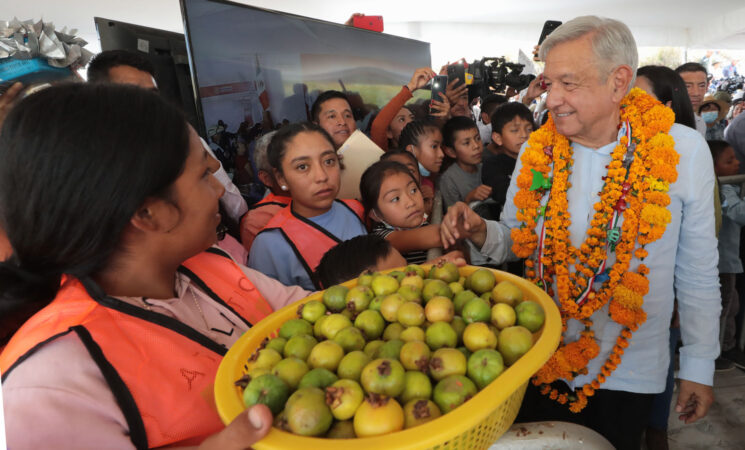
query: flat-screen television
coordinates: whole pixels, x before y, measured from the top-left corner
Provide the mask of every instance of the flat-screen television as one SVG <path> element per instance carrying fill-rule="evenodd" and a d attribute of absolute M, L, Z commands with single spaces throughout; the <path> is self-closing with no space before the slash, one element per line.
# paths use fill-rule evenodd
<path fill-rule="evenodd" d="M 155 78 L 161 95 L 181 107 L 189 121 L 197 130 L 201 130 L 201 123 L 198 117 L 190 71 L 185 39 L 183 34 L 126 23 L 103 18 L 94 18 L 102 50 L 127 50 L 139 52 L 150 60 L 155 69 Z"/>
<path fill-rule="evenodd" d="M 386 104 L 410 79 L 416 68 L 431 66 L 430 43 L 385 34 L 221 0 L 181 0 L 182 9 L 193 77 L 197 90 L 197 105 L 206 128 L 214 130 L 218 124 L 234 134 L 241 125 L 245 129 L 261 125 L 264 130 L 286 123 L 310 119 L 310 106 L 321 92 L 332 89 L 346 92 L 350 98 L 359 128 L 364 130 L 377 110 Z"/>

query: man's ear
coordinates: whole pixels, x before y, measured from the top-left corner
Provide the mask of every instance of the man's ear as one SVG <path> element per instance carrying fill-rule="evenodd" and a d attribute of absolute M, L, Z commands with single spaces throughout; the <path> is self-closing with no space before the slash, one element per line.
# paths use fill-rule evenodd
<path fill-rule="evenodd" d="M 167 233 L 174 229 L 180 222 L 180 212 L 174 204 L 164 199 L 152 197 L 145 200 L 142 206 L 135 211 L 135 213 L 130 220 L 130 224 L 137 229 L 145 232 L 160 233 Z"/>
<path fill-rule="evenodd" d="M 457 154 L 453 148 L 446 146 L 443 145 L 442 148 L 445 154 L 449 157 L 455 159 L 457 159 Z"/>
<path fill-rule="evenodd" d="M 501 146 L 503 145 L 503 142 L 501 134 L 495 131 L 493 131 L 491 135 L 492 140 L 496 145 Z"/>
<path fill-rule="evenodd" d="M 613 91 L 612 98 L 614 102 L 620 102 L 626 95 L 629 89 L 630 83 L 634 76 L 634 72 L 629 65 L 620 65 L 613 70 L 609 76 Z"/>
<path fill-rule="evenodd" d="M 486 125 L 490 124 L 490 116 L 487 114 L 483 112 L 480 113 L 481 118 L 481 122 Z"/>

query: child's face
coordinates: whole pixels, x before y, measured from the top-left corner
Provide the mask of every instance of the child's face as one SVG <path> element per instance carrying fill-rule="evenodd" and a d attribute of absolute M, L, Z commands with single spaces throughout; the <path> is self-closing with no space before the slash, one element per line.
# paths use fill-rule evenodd
<path fill-rule="evenodd" d="M 508 155 L 517 158 L 521 147 L 528 139 L 533 130 L 533 124 L 517 115 L 514 119 L 504 125 L 500 133 L 495 131 L 492 134 L 492 138 L 495 143 L 503 148 Z"/>
<path fill-rule="evenodd" d="M 715 174 L 718 176 L 729 176 L 738 174 L 739 170 L 739 161 L 736 157 L 732 147 L 728 146 L 715 160 Z"/>
<path fill-rule="evenodd" d="M 408 123 L 412 122 L 415 118 L 413 113 L 409 109 L 405 108 L 401 108 L 398 113 L 394 117 L 389 126 L 387 133 L 387 137 L 396 143 L 397 143 L 403 129 Z"/>
<path fill-rule="evenodd" d="M 456 159 L 459 163 L 467 165 L 476 166 L 482 162 L 483 146 L 478 128 L 456 131 L 454 134 L 453 148 L 448 150 L 448 156 Z"/>
<path fill-rule="evenodd" d="M 422 195 L 416 183 L 409 174 L 399 173 L 386 174 L 381 186 L 377 202 L 377 210 L 378 218 L 395 227 L 408 229 L 419 227 L 424 221 L 424 203 Z"/>
<path fill-rule="evenodd" d="M 444 154 L 441 146 L 442 142 L 442 135 L 439 129 L 433 129 L 420 137 L 418 145 L 412 147 L 412 151 L 419 163 L 429 171 L 433 173 L 438 173 L 443 162 Z"/>
<path fill-rule="evenodd" d="M 340 184 L 340 173 L 338 157 L 331 143 L 321 134 L 317 132 L 302 132 L 289 141 L 281 162 L 282 172 L 275 173 L 280 185 L 286 185 L 291 193 L 295 212 L 305 217 L 313 217 L 329 210 L 338 193 Z"/>
<path fill-rule="evenodd" d="M 417 165 L 414 158 L 411 158 L 404 155 L 397 154 L 389 157 L 386 160 L 398 162 L 406 166 L 412 174 L 416 179 L 418 183 L 421 183 L 421 176 Z"/>

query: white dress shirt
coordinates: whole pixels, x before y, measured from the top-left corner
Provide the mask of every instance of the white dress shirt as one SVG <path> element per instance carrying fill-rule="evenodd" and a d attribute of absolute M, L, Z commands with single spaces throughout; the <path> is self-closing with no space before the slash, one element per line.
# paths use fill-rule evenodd
<path fill-rule="evenodd" d="M 721 307 L 717 264 L 718 260 L 717 241 L 714 230 L 714 175 L 712 159 L 706 141 L 694 130 L 675 123 L 670 132 L 680 156 L 677 181 L 669 189 L 671 219 L 662 238 L 646 246 L 649 255 L 643 262 L 649 269 L 649 292 L 643 299 L 647 320 L 633 335 L 618 367 L 601 388 L 641 393 L 658 393 L 664 390 L 669 361 L 669 330 L 675 297 L 678 301 L 683 345 L 681 349 L 679 378 L 709 385 L 713 383 L 714 361 L 719 353 L 719 318 Z M 578 247 L 585 238 L 603 182 L 615 143 L 594 150 L 572 142 L 574 162 L 569 180 L 572 184 L 567 195 L 571 217 L 570 238 L 573 246 Z M 517 210 L 512 200 L 517 191 L 516 180 L 522 164 L 518 158 L 501 221 L 497 222 L 487 221 L 487 236 L 481 252 L 499 261 L 516 258 L 511 250 L 510 228 L 519 226 L 516 216 Z M 570 387 L 580 387 L 594 379 L 609 355 L 622 328 L 610 319 L 607 305 L 591 317 L 596 338 L 600 346 L 599 356 L 588 363 L 588 375 L 579 376 L 569 383 Z M 570 319 L 565 342 L 575 341 L 583 327 L 578 321 Z M 629 270 L 635 270 L 641 262 L 633 257 Z M 609 254 L 608 265 L 615 263 L 615 254 Z M 537 232 L 543 223 L 538 220 Z"/>

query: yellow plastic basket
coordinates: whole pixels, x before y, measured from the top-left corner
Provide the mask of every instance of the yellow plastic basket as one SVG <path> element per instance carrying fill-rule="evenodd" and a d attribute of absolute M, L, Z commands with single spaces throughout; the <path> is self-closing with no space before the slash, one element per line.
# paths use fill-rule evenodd
<path fill-rule="evenodd" d="M 561 332 L 561 322 L 559 312 L 553 300 L 539 288 L 528 281 L 509 273 L 493 270 L 498 281 L 509 280 L 521 288 L 525 299 L 536 301 L 543 306 L 546 316 L 544 328 L 534 335 L 535 343 L 531 350 L 506 370 L 493 382 L 461 406 L 435 420 L 413 428 L 382 436 L 349 440 L 326 439 L 302 437 L 273 428 L 265 438 L 253 446 L 259 450 L 290 449 L 312 449 L 321 448 L 331 450 L 374 450 L 390 448 L 445 449 L 484 449 L 489 447 L 511 426 L 517 415 L 530 377 L 545 363 L 558 346 Z M 300 304 L 312 300 L 320 300 L 322 293 L 317 293 L 275 312 L 248 331 L 229 350 L 220 365 L 215 379 L 215 395 L 217 408 L 222 421 L 227 424 L 245 409 L 241 389 L 235 386 L 234 382 L 246 373 L 248 359 L 260 345 L 263 339 L 275 337 L 281 325 L 288 320 L 295 317 Z M 461 275 L 467 276 L 479 268 L 472 265 L 460 268 Z M 356 279 L 343 284 L 349 287 L 356 285 Z"/>

